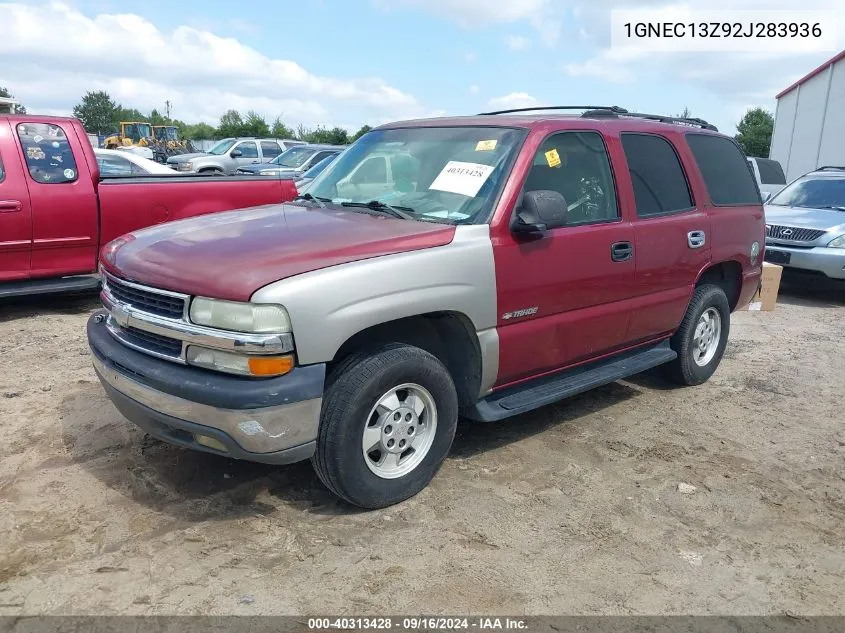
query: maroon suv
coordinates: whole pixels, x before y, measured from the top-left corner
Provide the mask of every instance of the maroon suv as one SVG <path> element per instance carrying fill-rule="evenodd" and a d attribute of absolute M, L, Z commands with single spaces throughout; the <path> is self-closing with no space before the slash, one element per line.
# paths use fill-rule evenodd
<path fill-rule="evenodd" d="M 411 497 L 427 485 L 449 452 L 459 415 L 483 421 L 501 420 L 659 365 L 681 385 L 705 382 L 719 365 L 727 342 L 732 310 L 750 300 L 760 283 L 765 220 L 759 192 L 737 143 L 703 121 L 638 114 L 615 108 L 592 108 L 580 114 L 510 112 L 394 123 L 372 130 L 342 153 L 295 202 L 181 221 L 131 233 L 105 247 L 102 256 L 105 310 L 94 315 L 87 326 L 95 367 L 109 396 L 124 415 L 149 433 L 168 442 L 229 457 L 279 464 L 311 459 L 322 481 L 342 498 L 366 508 L 383 507 Z"/>

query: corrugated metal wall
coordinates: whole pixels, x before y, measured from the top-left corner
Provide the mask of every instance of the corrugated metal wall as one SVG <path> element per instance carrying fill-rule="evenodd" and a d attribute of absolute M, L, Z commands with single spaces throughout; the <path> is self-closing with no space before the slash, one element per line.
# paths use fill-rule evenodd
<path fill-rule="evenodd" d="M 780 162 L 789 181 L 822 165 L 845 165 L 845 60 L 840 60 L 798 86 L 778 100 L 774 130 L 770 152 L 770 157 Z"/>

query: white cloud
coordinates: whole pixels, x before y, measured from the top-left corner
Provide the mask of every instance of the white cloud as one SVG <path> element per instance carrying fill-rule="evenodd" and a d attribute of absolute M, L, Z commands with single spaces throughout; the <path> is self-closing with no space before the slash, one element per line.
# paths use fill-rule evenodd
<path fill-rule="evenodd" d="M 526 21 L 537 30 L 540 40 L 544 45 L 551 46 L 557 43 L 562 27 L 559 15 L 561 3 L 550 0 L 373 0 L 374 5 L 388 11 L 402 6 L 418 8 L 453 21 L 465 28 L 471 28 L 496 24 L 502 24 Z"/>
<path fill-rule="evenodd" d="M 455 21 L 464 26 L 474 26 L 495 23 L 508 23 L 532 17 L 551 4 L 551 0 L 393 0 L 376 0 L 375 4 L 384 9 L 396 8 L 398 6 L 411 6 L 423 9 Z"/>
<path fill-rule="evenodd" d="M 270 58 L 234 39 L 183 25 L 165 33 L 145 18 L 131 14 L 101 14 L 91 17 L 63 3 L 54 2 L 40 5 L 16 3 L 0 4 L 0 66 L 3 70 L 3 82 L 32 111 L 68 112 L 87 90 L 104 89 L 125 106 L 144 110 L 163 109 L 165 100 L 171 100 L 174 117 L 187 121 L 216 122 L 220 114 L 229 108 L 257 110 L 271 120 L 280 114 L 288 124 L 333 124 L 340 119 L 358 121 L 416 116 L 426 112 L 415 97 L 377 77 L 342 78 L 314 75 L 294 61 Z M 47 46 L 39 34 L 48 33 L 55 46 Z"/>
<path fill-rule="evenodd" d="M 520 108 L 535 107 L 543 105 L 537 98 L 524 92 L 514 92 L 506 95 L 492 98 L 488 102 L 489 107 L 495 109 L 503 109 Z"/>
<path fill-rule="evenodd" d="M 511 35 L 506 38 L 507 45 L 511 50 L 518 51 L 524 50 L 528 48 L 531 42 L 526 38 L 522 36 L 515 35 Z"/>

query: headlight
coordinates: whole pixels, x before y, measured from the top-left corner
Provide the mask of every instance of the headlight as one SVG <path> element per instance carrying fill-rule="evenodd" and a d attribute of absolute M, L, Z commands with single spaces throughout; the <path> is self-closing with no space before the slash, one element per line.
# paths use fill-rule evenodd
<path fill-rule="evenodd" d="M 226 330 L 248 333 L 291 333 L 291 325 L 289 316 L 284 307 L 272 304 L 256 304 L 210 299 L 202 297 L 197 297 L 191 302 L 190 313 L 190 320 L 196 324 Z"/>
<path fill-rule="evenodd" d="M 189 171 L 193 169 L 193 166 L 191 162 L 184 162 L 178 164 L 178 169 L 181 170 L 185 171 Z"/>
<path fill-rule="evenodd" d="M 827 246 L 831 248 L 845 248 L 845 235 L 841 235 L 830 242 Z"/>
<path fill-rule="evenodd" d="M 189 364 L 217 371 L 234 374 L 257 377 L 267 377 L 280 376 L 288 373 L 293 369 L 294 360 L 292 355 L 274 356 L 249 356 L 192 345 L 186 349 L 186 359 Z"/>

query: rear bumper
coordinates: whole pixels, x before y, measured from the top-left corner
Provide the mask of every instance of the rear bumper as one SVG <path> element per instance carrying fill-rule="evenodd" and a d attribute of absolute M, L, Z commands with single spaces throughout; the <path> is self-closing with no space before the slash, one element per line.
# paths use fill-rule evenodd
<path fill-rule="evenodd" d="M 767 253 L 773 251 L 789 254 L 789 263 L 782 264 L 778 261 L 772 261 L 788 269 L 792 268 L 819 273 L 834 279 L 845 279 L 845 249 L 836 248 L 818 247 L 807 249 L 799 249 L 791 248 L 778 244 L 766 244 L 765 249 Z"/>
<path fill-rule="evenodd" d="M 108 396 L 124 416 L 153 436 L 173 444 L 238 459 L 275 464 L 294 463 L 308 458 L 314 453 L 322 401 L 325 365 L 316 365 L 297 368 L 286 376 L 264 380 L 253 380 L 223 375 L 158 359 L 125 347 L 110 335 L 99 311 L 88 320 L 88 336 L 95 370 Z"/>

